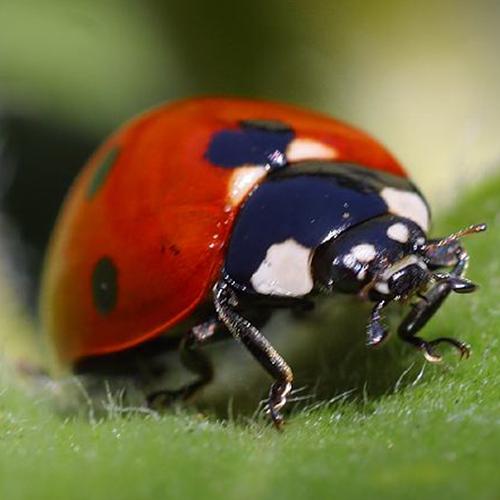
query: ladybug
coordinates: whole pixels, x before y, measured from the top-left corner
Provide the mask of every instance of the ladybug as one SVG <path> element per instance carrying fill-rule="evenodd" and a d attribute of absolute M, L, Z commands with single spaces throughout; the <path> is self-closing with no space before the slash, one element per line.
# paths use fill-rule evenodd
<path fill-rule="evenodd" d="M 98 149 L 74 183 L 56 224 L 46 259 L 40 299 L 42 325 L 61 364 L 81 373 L 91 366 L 106 367 L 110 359 L 160 339 L 174 339 L 186 366 L 199 378 L 177 391 L 159 391 L 148 396 L 150 405 L 163 393 L 186 399 L 212 379 L 213 369 L 200 347 L 222 335 L 229 335 L 243 344 L 273 379 L 266 410 L 277 428 L 283 423 L 282 411 L 293 384 L 292 369 L 261 332 L 262 320 L 253 321 L 247 311 L 271 311 L 277 308 L 310 308 L 314 298 L 321 295 L 352 294 L 374 303 L 367 327 L 367 345 L 378 346 L 387 336 L 381 313 L 390 302 L 415 301 L 397 330 L 401 339 L 418 348 L 431 363 L 441 359 L 434 346 L 448 342 L 467 358 L 469 350 L 465 343 L 445 336 L 428 342 L 417 335 L 451 292 L 471 293 L 476 285 L 463 277 L 468 258 L 459 238 L 486 229 L 482 223 L 441 239 L 429 239 L 430 212 L 427 202 L 392 154 L 363 132 L 328 117 L 285 104 L 229 98 L 199 98 L 161 106 L 123 126 Z"/>

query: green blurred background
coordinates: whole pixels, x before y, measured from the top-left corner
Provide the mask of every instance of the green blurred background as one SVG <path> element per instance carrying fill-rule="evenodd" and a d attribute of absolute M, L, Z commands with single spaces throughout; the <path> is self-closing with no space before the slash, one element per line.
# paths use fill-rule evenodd
<path fill-rule="evenodd" d="M 498 498 L 499 405 L 498 308 L 498 197 L 500 153 L 500 2 L 496 0 L 388 1 L 326 0 L 253 0 L 249 2 L 203 0 L 0 0 L 0 498 L 131 498 L 331 498 L 333 491 L 340 498 Z M 315 109 L 353 123 L 379 138 L 399 157 L 440 215 L 440 230 L 449 231 L 484 218 L 491 224 L 489 232 L 467 242 L 472 254 L 471 278 L 479 280 L 483 290 L 471 297 L 451 299 L 425 332 L 431 336 L 461 334 L 475 346 L 473 359 L 457 367 L 450 352 L 443 367 L 427 367 L 414 351 L 401 357 L 395 341 L 387 349 L 367 352 L 362 342 L 364 315 L 339 308 L 359 338 L 329 335 L 337 328 L 337 321 L 313 320 L 307 330 L 297 323 L 294 333 L 278 324 L 277 346 L 310 385 L 298 398 L 314 389 L 319 367 L 335 381 L 333 394 L 355 388 L 354 400 L 295 415 L 283 436 L 257 422 L 244 427 L 188 413 L 187 418 L 171 413 L 159 420 L 122 415 L 112 404 L 107 421 L 95 422 L 89 405 L 90 420 L 63 420 L 45 400 L 59 396 L 57 384 L 31 388 L 29 395 L 17 390 L 3 360 L 38 360 L 32 317 L 42 256 L 54 218 L 70 182 L 93 149 L 112 130 L 129 117 L 157 103 L 200 94 L 239 95 L 286 101 Z M 237 358 L 218 384 L 242 392 L 250 385 L 242 366 L 255 367 L 251 360 Z M 311 329 L 315 332 L 314 370 L 301 357 L 301 349 L 312 342 Z M 256 397 L 267 388 L 267 377 L 253 380 Z M 233 399 L 224 394 L 223 405 L 231 416 Z M 485 178 L 489 181 L 476 191 L 471 185 Z"/>
<path fill-rule="evenodd" d="M 230 1 L 88 0 L 0 0 L 0 192 L 2 208 L 0 223 L 0 300 L 2 304 L 0 331 L 26 331 L 21 303 L 34 307 L 42 254 L 56 213 L 68 185 L 87 156 L 103 137 L 127 118 L 156 103 L 200 94 L 239 95 L 281 100 L 313 108 L 356 124 L 380 139 L 403 161 L 435 208 L 451 202 L 458 191 L 495 167 L 500 156 L 499 50 L 500 44 L 500 3 L 494 0 L 433 2 L 321 0 L 294 2 L 279 0 Z M 19 334 L 2 341 L 4 351 L 16 349 Z"/>

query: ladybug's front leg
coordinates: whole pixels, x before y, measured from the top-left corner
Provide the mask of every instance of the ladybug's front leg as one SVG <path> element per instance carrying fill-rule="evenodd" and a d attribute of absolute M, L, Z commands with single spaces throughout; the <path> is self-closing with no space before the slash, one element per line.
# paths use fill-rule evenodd
<path fill-rule="evenodd" d="M 281 411 L 285 404 L 292 387 L 293 374 L 291 369 L 283 358 L 257 328 L 239 314 L 236 310 L 238 300 L 234 291 L 228 283 L 222 280 L 214 286 L 214 302 L 217 313 L 235 339 L 243 343 L 252 355 L 275 380 L 270 390 L 267 407 L 267 411 L 277 429 L 281 429 L 284 421 Z"/>
<path fill-rule="evenodd" d="M 432 317 L 452 291 L 459 293 L 469 293 L 475 290 L 475 285 L 462 277 L 465 271 L 468 260 L 468 256 L 465 250 L 454 243 L 454 253 L 455 263 L 453 268 L 449 274 L 437 275 L 438 281 L 415 305 L 399 326 L 398 331 L 400 338 L 421 350 L 428 361 L 436 363 L 441 361 L 442 356 L 433 350 L 435 346 L 441 343 L 447 343 L 458 349 L 461 358 L 470 356 L 470 349 L 464 342 L 450 337 L 441 337 L 430 341 L 426 341 L 416 335 Z M 435 255 L 430 254 L 430 265 L 439 266 L 445 265 L 443 257 L 447 250 L 437 247 Z"/>
<path fill-rule="evenodd" d="M 382 322 L 381 311 L 388 305 L 388 301 L 383 300 L 376 303 L 372 310 L 368 324 L 367 329 L 367 337 L 366 342 L 368 346 L 372 347 L 380 345 L 387 337 L 388 333 L 385 327 Z"/>

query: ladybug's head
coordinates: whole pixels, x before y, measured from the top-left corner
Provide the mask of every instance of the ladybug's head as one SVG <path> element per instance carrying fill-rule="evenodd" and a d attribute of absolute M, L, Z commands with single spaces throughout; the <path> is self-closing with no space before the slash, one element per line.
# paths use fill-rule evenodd
<path fill-rule="evenodd" d="M 316 287 L 321 291 L 328 293 L 336 292 L 357 294 L 364 298 L 376 301 L 405 300 L 414 294 L 423 291 L 437 282 L 446 282 L 452 291 L 464 293 L 475 290 L 475 285 L 460 276 L 461 273 L 441 273 L 435 272 L 438 268 L 456 266 L 461 258 L 461 252 L 465 253 L 459 243 L 458 238 L 469 232 L 477 232 L 485 228 L 481 226 L 474 226 L 470 229 L 441 240 L 428 240 L 424 232 L 416 223 L 409 219 L 391 215 L 385 215 L 365 222 L 349 229 L 336 238 L 327 241 L 317 248 L 312 259 L 312 271 Z M 462 258 L 464 268 L 466 259 Z"/>

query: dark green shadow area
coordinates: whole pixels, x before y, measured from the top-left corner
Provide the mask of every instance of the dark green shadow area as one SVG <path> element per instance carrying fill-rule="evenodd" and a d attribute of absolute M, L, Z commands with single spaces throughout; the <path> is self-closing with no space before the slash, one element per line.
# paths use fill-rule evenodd
<path fill-rule="evenodd" d="M 350 388 L 364 388 L 354 400 L 339 401 L 315 409 L 295 411 L 281 435 L 257 419 L 248 423 L 221 422 L 190 410 L 158 417 L 130 413 L 122 416 L 110 412 L 110 417 L 93 423 L 81 418 L 63 420 L 50 409 L 45 392 L 29 397 L 4 382 L 0 395 L 0 498 L 103 499 L 171 498 L 238 499 L 349 498 L 420 498 L 489 499 L 499 498 L 498 454 L 500 447 L 500 368 L 499 317 L 500 179 L 497 175 L 464 196 L 458 204 L 437 221 L 436 234 L 444 234 L 474 222 L 488 222 L 489 231 L 466 241 L 471 255 L 470 278 L 482 285 L 478 294 L 452 297 L 425 331 L 425 336 L 456 335 L 473 344 L 473 355 L 468 362 L 456 362 L 453 351 L 446 352 L 446 363 L 437 367 L 426 366 L 421 377 L 422 357 L 391 342 L 383 351 L 365 354 L 356 346 L 353 363 L 346 354 L 333 364 L 319 343 L 320 365 L 333 372 L 323 393 L 337 394 Z M 307 371 L 310 361 L 300 362 L 295 354 L 297 376 L 306 381 L 316 377 Z M 337 349 L 348 340 L 332 341 Z"/>
<path fill-rule="evenodd" d="M 119 152 L 119 151 L 116 147 L 109 150 L 105 155 L 100 164 L 96 169 L 90 181 L 89 185 L 87 189 L 87 199 L 92 200 L 98 193 L 105 183 L 108 177 L 111 170 L 116 162 Z"/>

